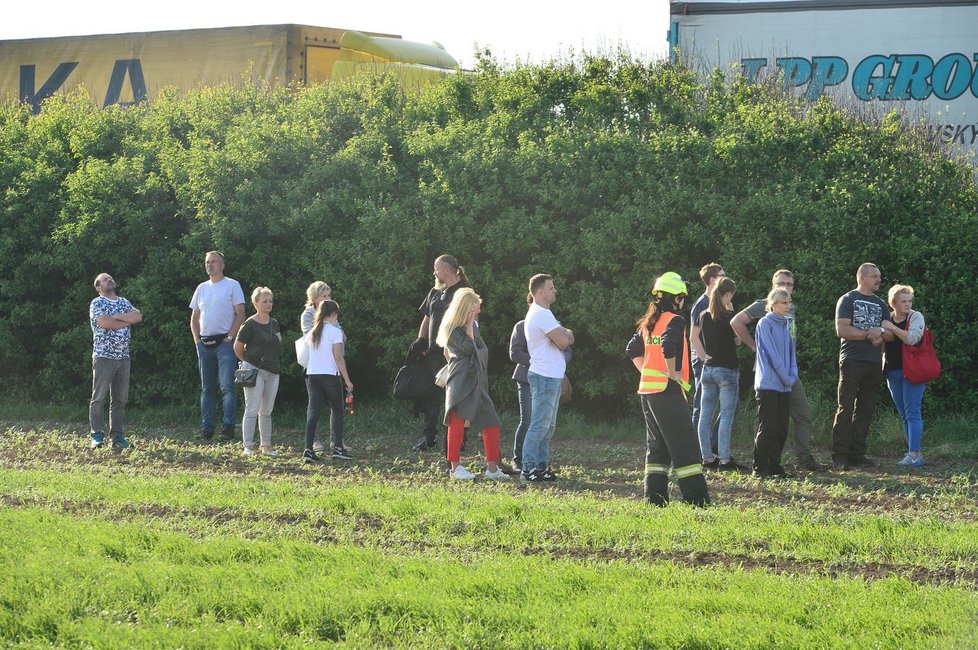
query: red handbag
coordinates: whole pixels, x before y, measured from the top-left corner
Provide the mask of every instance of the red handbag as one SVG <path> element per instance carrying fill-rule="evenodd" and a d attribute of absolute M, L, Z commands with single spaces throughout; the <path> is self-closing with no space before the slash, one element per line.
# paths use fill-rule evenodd
<path fill-rule="evenodd" d="M 911 383 L 922 384 L 935 380 L 940 376 L 941 366 L 933 344 L 933 335 L 925 326 L 921 340 L 915 345 L 903 344 L 902 353 L 902 363 L 904 378 Z M 909 330 L 909 314 L 904 328 Z"/>

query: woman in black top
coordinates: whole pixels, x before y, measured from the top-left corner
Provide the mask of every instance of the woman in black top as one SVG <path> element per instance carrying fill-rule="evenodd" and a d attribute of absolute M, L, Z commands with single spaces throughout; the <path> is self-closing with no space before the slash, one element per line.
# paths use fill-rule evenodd
<path fill-rule="evenodd" d="M 279 321 L 269 316 L 273 306 L 273 293 L 268 287 L 256 287 L 251 297 L 256 313 L 244 322 L 237 334 L 233 350 L 244 367 L 255 367 L 259 369 L 255 386 L 244 388 L 245 408 L 242 424 L 244 455 L 254 455 L 254 435 L 256 424 L 260 433 L 260 449 L 263 454 L 274 456 L 278 454 L 271 448 L 271 417 L 278 388 L 280 375 L 279 358 L 281 341 Z"/>
<path fill-rule="evenodd" d="M 723 277 L 714 287 L 709 295 L 709 308 L 699 317 L 706 355 L 701 381 L 703 389 L 698 428 L 698 434 L 704 466 L 710 469 L 718 469 L 722 471 L 737 471 L 741 469 L 731 456 L 731 435 L 738 404 L 739 380 L 739 369 L 735 347 L 740 343 L 729 324 L 734 314 L 732 302 L 737 286 L 731 278 Z M 714 419 L 714 411 L 718 401 L 720 406 L 718 441 L 718 455 L 713 455 L 710 435 L 710 429 Z"/>

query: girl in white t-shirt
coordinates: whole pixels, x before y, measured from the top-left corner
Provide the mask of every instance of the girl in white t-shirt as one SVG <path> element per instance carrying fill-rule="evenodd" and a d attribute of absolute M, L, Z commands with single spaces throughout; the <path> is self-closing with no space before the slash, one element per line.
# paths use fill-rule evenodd
<path fill-rule="evenodd" d="M 344 385 L 347 391 L 352 391 L 353 386 L 348 373 L 344 357 L 343 332 L 336 327 L 338 316 L 338 304 L 331 300 L 324 300 L 317 309 L 313 329 L 305 336 L 309 352 L 309 361 L 307 369 L 306 384 L 309 399 L 307 413 L 305 448 L 303 457 L 306 462 L 316 462 L 320 460 L 313 448 L 319 416 L 324 403 L 328 402 L 330 409 L 331 446 L 330 453 L 333 458 L 351 460 L 343 445 Z"/>

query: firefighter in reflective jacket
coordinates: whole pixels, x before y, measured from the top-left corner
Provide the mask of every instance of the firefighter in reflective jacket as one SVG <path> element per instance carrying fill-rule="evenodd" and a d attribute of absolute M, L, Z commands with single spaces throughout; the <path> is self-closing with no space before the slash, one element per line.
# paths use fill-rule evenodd
<path fill-rule="evenodd" d="M 638 329 L 625 350 L 641 374 L 638 392 L 641 398 L 647 434 L 647 449 L 645 471 L 645 498 L 653 505 L 663 506 L 668 504 L 668 479 L 671 465 L 684 499 L 687 503 L 701 506 L 709 504 L 710 500 L 701 462 L 698 438 L 692 424 L 686 393 L 690 389 L 687 341 L 684 318 L 677 313 L 683 306 L 687 291 L 686 283 L 677 273 L 668 272 L 657 278 L 652 291 L 653 298 L 645 316 L 637 322 Z"/>

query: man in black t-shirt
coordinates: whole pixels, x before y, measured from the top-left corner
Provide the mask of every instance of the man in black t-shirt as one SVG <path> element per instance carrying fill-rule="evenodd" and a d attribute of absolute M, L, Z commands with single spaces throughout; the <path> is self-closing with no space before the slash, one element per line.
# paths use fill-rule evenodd
<path fill-rule="evenodd" d="M 434 261 L 433 272 L 436 282 L 419 307 L 423 317 L 417 339 L 413 345 L 414 349 L 421 349 L 425 361 L 434 373 L 446 363 L 443 350 L 436 342 L 438 330 L 457 289 L 469 286 L 464 270 L 452 255 L 442 255 Z M 412 451 L 424 451 L 435 447 L 440 411 L 444 402 L 443 391 L 437 390 L 419 404 L 424 416 L 422 436 L 414 446 Z"/>
<path fill-rule="evenodd" d="M 841 296 L 836 306 L 836 330 L 840 340 L 840 368 L 838 390 L 838 407 L 833 425 L 832 444 L 833 468 L 841 470 L 857 467 L 871 467 L 875 463 L 866 457 L 866 443 L 882 379 L 882 359 L 883 341 L 893 341 L 894 335 L 882 327 L 882 322 L 891 320 L 887 304 L 874 293 L 881 284 L 881 273 L 875 264 L 863 262 L 856 274 L 857 288 Z"/>

